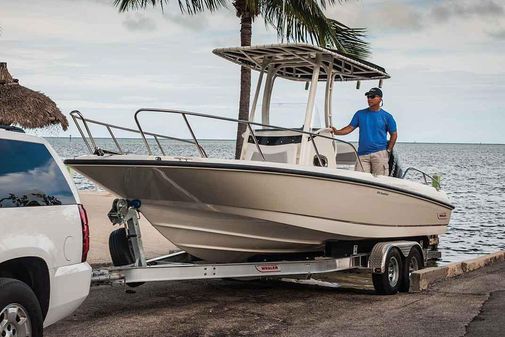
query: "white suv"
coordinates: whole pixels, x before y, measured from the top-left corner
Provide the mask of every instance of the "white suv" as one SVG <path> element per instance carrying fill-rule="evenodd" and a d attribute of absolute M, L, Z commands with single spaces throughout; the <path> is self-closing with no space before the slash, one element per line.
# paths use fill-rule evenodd
<path fill-rule="evenodd" d="M 91 269 L 86 260 L 89 247 L 89 231 L 86 213 L 80 202 L 76 188 L 64 165 L 56 153 L 44 139 L 24 134 L 20 129 L 9 127 L 0 127 L 0 336 L 42 336 L 43 328 L 70 314 L 82 303 L 89 293 Z"/>

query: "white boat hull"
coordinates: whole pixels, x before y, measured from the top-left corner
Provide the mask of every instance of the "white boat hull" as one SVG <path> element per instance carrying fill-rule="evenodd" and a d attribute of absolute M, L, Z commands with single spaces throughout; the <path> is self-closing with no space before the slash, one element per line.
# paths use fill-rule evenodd
<path fill-rule="evenodd" d="M 141 212 L 157 230 L 178 247 L 197 257 L 207 261 L 226 262 L 244 261 L 252 256 L 321 251 L 328 240 L 356 240 L 427 236 L 441 234 L 446 231 L 452 208 L 444 193 L 426 186 L 390 177 L 376 177 L 366 174 L 343 170 L 322 168 L 306 170 L 281 164 L 263 165 L 252 162 L 199 160 L 194 162 L 177 160 L 99 160 L 94 156 L 92 160 L 77 159 L 67 161 L 73 168 L 107 189 L 124 198 L 142 200 Z"/>

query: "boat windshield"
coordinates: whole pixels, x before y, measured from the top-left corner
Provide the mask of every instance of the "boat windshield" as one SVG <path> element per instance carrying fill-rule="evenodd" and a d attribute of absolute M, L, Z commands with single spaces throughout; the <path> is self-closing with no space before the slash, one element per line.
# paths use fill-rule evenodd
<path fill-rule="evenodd" d="M 304 125 L 309 91 L 305 89 L 305 83 L 289 81 L 282 79 L 277 79 L 273 87 L 269 109 L 269 124 L 278 125 L 289 128 L 300 128 Z M 324 106 L 320 103 L 324 102 L 324 97 L 320 97 L 324 95 L 324 84 L 319 83 L 319 94 L 315 101 L 314 110 L 311 126 L 313 128 L 320 128 L 324 127 Z M 257 113 L 255 117 L 255 121 L 261 123 L 261 114 Z M 259 105 L 263 104 L 260 101 Z"/>

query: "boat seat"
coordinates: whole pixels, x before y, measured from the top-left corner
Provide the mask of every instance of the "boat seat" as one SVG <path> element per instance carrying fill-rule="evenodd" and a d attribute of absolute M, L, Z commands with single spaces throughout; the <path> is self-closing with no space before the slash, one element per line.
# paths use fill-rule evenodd
<path fill-rule="evenodd" d="M 299 144 L 283 144 L 281 145 L 259 145 L 264 156 L 266 161 L 272 162 L 296 164 L 297 152 L 298 152 Z M 257 148 L 255 144 L 248 144 L 247 150 L 243 159 L 246 160 L 259 161 L 263 161 L 263 159 Z"/>

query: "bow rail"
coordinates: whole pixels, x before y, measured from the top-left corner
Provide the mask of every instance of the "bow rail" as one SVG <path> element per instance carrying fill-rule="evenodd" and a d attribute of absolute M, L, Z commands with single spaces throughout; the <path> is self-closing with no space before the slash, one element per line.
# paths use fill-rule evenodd
<path fill-rule="evenodd" d="M 144 144 L 149 155 L 154 155 L 147 139 L 148 136 L 153 137 L 161 153 L 167 155 L 159 140 L 162 139 L 174 140 L 195 145 L 202 158 L 208 158 L 206 151 L 198 141 L 192 128 L 187 116 L 191 116 L 238 123 L 239 124 L 246 124 L 255 145 L 263 161 L 266 161 L 252 126 L 256 126 L 273 129 L 273 130 L 290 131 L 303 135 L 308 135 L 308 139 L 312 144 L 316 154 L 319 164 L 324 167 L 323 161 L 314 139 L 318 137 L 329 139 L 333 142 L 338 142 L 346 144 L 352 148 L 358 163 L 362 167 L 356 148 L 352 143 L 339 139 L 312 132 L 266 124 L 212 115 L 179 110 L 142 108 L 136 111 L 134 117 L 138 129 L 133 129 L 102 122 L 86 118 L 77 110 L 72 111 L 70 114 L 75 124 L 90 153 L 100 155 L 107 154 L 125 154 L 114 134 L 113 129 L 131 132 L 140 135 L 143 140 Z M 139 120 L 139 114 L 148 112 L 159 113 L 176 114 L 181 115 L 192 137 L 192 140 L 185 139 L 163 135 L 158 133 L 144 131 Z M 100 149 L 97 145 L 88 125 L 93 124 L 105 127 L 108 131 L 116 146 L 118 152 Z M 87 135 L 87 137 L 78 121 L 79 119 L 82 123 Z"/>

